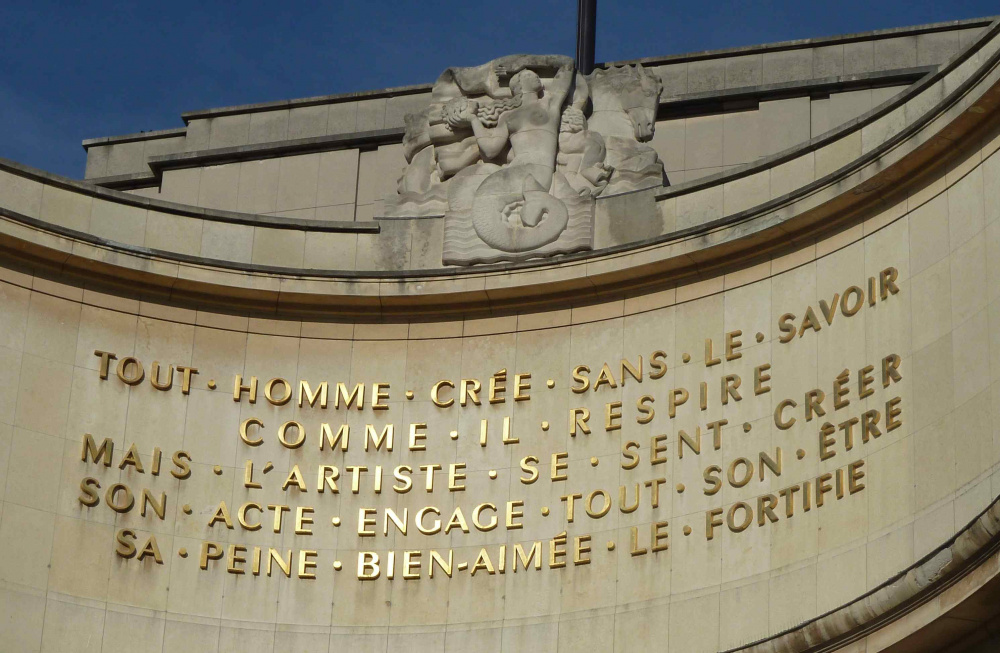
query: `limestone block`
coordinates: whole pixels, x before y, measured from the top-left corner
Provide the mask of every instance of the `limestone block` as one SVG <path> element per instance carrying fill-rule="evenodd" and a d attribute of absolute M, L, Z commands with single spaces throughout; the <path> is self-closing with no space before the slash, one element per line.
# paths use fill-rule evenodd
<path fill-rule="evenodd" d="M 289 109 L 283 109 L 279 110 L 258 112 L 251 114 L 248 132 L 248 144 L 274 142 L 289 139 Z"/>
<path fill-rule="evenodd" d="M 836 45 L 822 46 L 813 48 L 813 76 L 818 79 L 840 76 L 844 74 L 845 64 L 845 44 L 838 44 Z"/>
<path fill-rule="evenodd" d="M 31 591 L 26 588 L 11 589 L 3 588 L 0 593 L 0 634 L 5 644 L 15 651 L 40 651 L 46 600 L 44 592 Z"/>
<path fill-rule="evenodd" d="M 767 579 L 754 581 L 742 581 L 727 589 L 721 590 L 719 611 L 723 617 L 720 621 L 720 647 L 727 650 L 749 641 L 754 641 L 765 637 L 769 630 L 769 590 Z"/>
<path fill-rule="evenodd" d="M 845 135 L 833 142 L 817 150 L 814 155 L 816 177 L 820 178 L 833 173 L 854 161 L 861 155 L 862 141 L 860 132 L 856 131 Z"/>
<path fill-rule="evenodd" d="M 861 90 L 831 93 L 829 103 L 829 125 L 831 129 L 844 124 L 871 110 L 872 106 L 872 89 L 861 89 Z"/>
<path fill-rule="evenodd" d="M 87 155 L 84 178 L 89 179 L 107 176 L 108 160 L 109 161 L 111 146 L 109 145 L 87 147 Z"/>
<path fill-rule="evenodd" d="M 210 438 L 204 437 L 206 433 L 237 433 L 239 428 L 240 406 L 224 393 L 198 389 L 192 389 L 188 399 L 183 430 L 184 448 L 191 454 L 193 459 L 201 461 L 211 461 L 229 466 L 237 466 L 237 438 Z"/>
<path fill-rule="evenodd" d="M 229 163 L 225 164 L 208 166 L 201 169 L 201 175 L 197 205 L 207 208 L 234 211 L 238 205 L 239 180 L 241 167 L 241 163 Z"/>
<path fill-rule="evenodd" d="M 13 425 L 15 421 L 17 397 L 18 395 L 19 379 L 13 374 L 0 381 L 0 420 L 0 424 Z M 6 369 L 20 369 L 23 355 L 19 348 L 0 347 L 0 364 L 4 365 Z"/>
<path fill-rule="evenodd" d="M 386 653 L 431 653 L 440 651 L 444 648 L 445 635 L 444 631 L 432 632 L 398 633 L 390 632 L 386 647 Z"/>
<path fill-rule="evenodd" d="M 872 89 L 872 108 L 877 107 L 889 101 L 894 98 L 907 88 L 907 86 L 890 86 L 880 88 Z"/>
<path fill-rule="evenodd" d="M 302 263 L 304 250 L 305 232 L 300 230 L 274 229 L 255 227 L 253 250 L 251 261 L 256 264 L 272 266 L 295 268 L 301 267 Z"/>
<path fill-rule="evenodd" d="M 386 98 L 377 98 L 375 99 L 357 101 L 357 114 L 355 130 L 361 132 L 385 129 Z"/>
<path fill-rule="evenodd" d="M 946 194 L 941 194 L 910 212 L 909 216 L 910 266 L 911 274 L 916 274 L 947 256 L 950 252 L 948 220 L 948 202 Z"/>
<path fill-rule="evenodd" d="M 320 154 L 314 153 L 280 158 L 280 169 L 275 210 L 282 211 L 316 207 Z"/>
<path fill-rule="evenodd" d="M 16 175 L 3 170 L 0 174 L 0 196 L 3 207 L 31 217 L 39 218 L 42 201 L 43 186 L 40 182 Z"/>
<path fill-rule="evenodd" d="M 449 627 L 445 641 L 445 653 L 457 653 L 462 651 L 477 650 L 499 653 L 502 649 L 502 628 L 471 628 L 465 629 L 457 627 L 453 628 Z"/>
<path fill-rule="evenodd" d="M 187 621 L 166 620 L 162 646 L 162 653 L 216 653 L 219 649 L 220 626 L 216 624 Z"/>
<path fill-rule="evenodd" d="M 767 201 L 770 195 L 770 171 L 765 170 L 760 172 L 728 182 L 723 187 L 724 202 L 723 207 L 723 213 L 728 216 L 757 206 Z"/>
<path fill-rule="evenodd" d="M 61 437 L 50 436 L 21 429 L 14 429 L 9 458 L 5 496 L 5 500 L 27 507 L 50 512 L 55 511 L 61 480 L 58 464 L 52 462 L 62 460 L 63 441 Z"/>
<path fill-rule="evenodd" d="M 185 143 L 184 135 L 167 138 L 158 138 L 144 141 L 143 156 L 144 162 L 148 162 L 151 157 L 178 153 L 184 151 Z M 145 172 L 148 166 L 140 171 Z"/>
<path fill-rule="evenodd" d="M 726 72 L 725 88 L 729 89 L 742 87 L 759 86 L 762 82 L 762 75 L 763 55 L 748 55 L 737 57 L 725 58 Z"/>
<path fill-rule="evenodd" d="M 655 150 L 663 163 L 669 177 L 671 172 L 685 169 L 685 119 L 674 119 L 657 122 L 656 130 L 650 144 Z"/>
<path fill-rule="evenodd" d="M 161 320 L 147 315 L 152 312 L 143 303 L 137 323 L 135 355 L 142 360 L 161 360 L 186 365 L 190 363 L 192 354 L 194 327 L 191 323 L 192 313 L 165 313 Z M 141 386 L 134 386 L 133 393 L 140 391 Z M 149 385 L 150 391 L 155 390 Z"/>
<path fill-rule="evenodd" d="M 731 112 L 723 114 L 723 165 L 732 165 L 752 162 L 760 156 L 759 127 L 759 112 L 755 110 L 749 111 Z"/>
<path fill-rule="evenodd" d="M 210 148 L 211 124 L 211 119 L 194 119 L 189 122 L 186 130 L 184 151 L 198 151 Z"/>
<path fill-rule="evenodd" d="M 219 653 L 266 653 L 273 650 L 275 634 L 275 629 L 269 625 L 259 625 L 242 622 L 231 626 L 227 625 L 222 626 L 219 635 Z"/>
<path fill-rule="evenodd" d="M 411 229 L 411 237 L 409 265 L 409 269 L 436 269 L 441 267 L 444 224 L 443 220 L 437 219 L 414 220 Z"/>
<path fill-rule="evenodd" d="M 933 383 L 948 381 L 950 387 L 954 380 L 954 357 L 952 351 L 952 336 L 949 334 L 934 341 L 915 352 L 912 358 L 913 378 L 914 421 L 916 425 L 929 424 L 947 415 L 954 407 L 954 391 L 940 391 Z M 920 343 L 919 334 L 914 333 L 914 347 Z"/>
<path fill-rule="evenodd" d="M 948 201 L 948 209 L 949 239 L 951 248 L 956 249 L 968 240 L 981 232 L 985 225 L 983 178 L 981 169 L 977 168 L 950 186 L 947 193 Z"/>
<path fill-rule="evenodd" d="M 960 527 L 969 524 L 975 520 L 986 510 L 993 500 L 992 485 L 988 479 L 984 478 L 970 483 L 960 490 L 955 499 L 955 523 Z"/>
<path fill-rule="evenodd" d="M 418 112 L 426 107 L 430 101 L 430 93 L 426 93 L 410 94 L 387 98 L 385 108 L 384 129 L 405 127 L 404 118 L 406 114 Z"/>
<path fill-rule="evenodd" d="M 321 136 L 327 133 L 328 114 L 329 110 L 326 104 L 291 108 L 288 115 L 287 138 L 291 140 Z"/>
<path fill-rule="evenodd" d="M 164 213 L 150 210 L 147 215 L 144 246 L 158 250 L 195 256 L 199 255 L 201 248 L 203 220 L 190 217 Z"/>
<path fill-rule="evenodd" d="M 781 83 L 805 80 L 813 78 L 813 65 L 812 61 L 813 51 L 809 48 L 764 53 L 763 58 L 763 84 L 770 84 Z"/>
<path fill-rule="evenodd" d="M 727 67 L 725 59 L 707 59 L 699 61 L 692 61 L 687 64 L 688 73 L 687 78 L 687 94 L 704 93 L 726 89 L 727 73 Z"/>
<path fill-rule="evenodd" d="M 951 255 L 952 304 L 952 322 L 956 328 L 977 314 L 983 313 L 987 305 L 987 296 L 982 291 L 981 280 L 985 278 L 987 273 L 986 250 L 986 241 L 982 237 L 971 239 L 961 246 Z"/>
<path fill-rule="evenodd" d="M 15 425 L 33 431 L 61 437 L 65 432 L 72 379 L 72 365 L 25 354 L 22 360 L 15 421 Z"/>
<path fill-rule="evenodd" d="M 682 195 L 677 198 L 676 220 L 675 225 L 677 229 L 683 229 L 703 224 L 724 217 L 724 192 L 722 186 L 716 186 L 692 193 Z"/>
<path fill-rule="evenodd" d="M 162 645 L 165 623 L 164 619 L 155 617 L 108 609 L 104 619 L 104 651 L 128 650 L 137 653 L 160 653 Z"/>
<path fill-rule="evenodd" d="M 670 605 L 670 649 L 694 653 L 707 653 L 718 650 L 720 646 L 719 636 L 720 630 L 720 605 L 717 597 L 712 595 L 680 600 Z"/>
<path fill-rule="evenodd" d="M 343 270 L 355 270 L 355 262 L 358 236 L 356 234 L 340 233 L 306 232 L 305 237 L 303 260 L 303 267 L 308 269 Z"/>
<path fill-rule="evenodd" d="M 69 602 L 51 598 L 47 601 L 42 640 L 42 651 L 70 651 L 82 653 L 101 653 L 102 645 L 105 615 L 102 608 Z"/>
<path fill-rule="evenodd" d="M 102 601 L 106 600 L 111 560 L 107 546 L 113 535 L 113 526 L 60 516 L 56 518 L 52 544 L 52 560 L 48 581 L 48 590 L 82 598 L 87 598 Z"/>
<path fill-rule="evenodd" d="M 355 201 L 358 183 L 359 153 L 355 148 L 330 152 L 324 152 L 319 155 L 318 188 L 316 203 L 318 207 L 338 205 L 353 205 Z"/>
<path fill-rule="evenodd" d="M 395 192 L 398 180 L 407 164 L 404 155 L 404 149 L 402 144 L 381 145 L 377 150 L 376 169 L 376 179 L 377 183 L 375 200 L 383 199 L 387 194 Z"/>
<path fill-rule="evenodd" d="M 77 341 L 81 307 L 79 303 L 36 292 L 31 297 L 24 348 L 26 353 L 65 363 L 73 363 L 76 357 Z"/>
<path fill-rule="evenodd" d="M 904 36 L 885 39 L 876 39 L 873 43 L 873 53 L 876 70 L 891 70 L 909 68 L 917 66 L 917 36 Z"/>
<path fill-rule="evenodd" d="M 769 631 L 775 632 L 795 626 L 816 614 L 816 597 L 819 590 L 816 577 L 816 568 L 812 565 L 771 577 L 768 595 L 769 599 Z"/>
<path fill-rule="evenodd" d="M 188 169 L 168 170 L 163 172 L 160 198 L 166 201 L 197 205 L 199 192 L 200 181 L 202 172 L 202 168 L 186 168 Z"/>
<path fill-rule="evenodd" d="M 829 98 L 813 98 L 811 102 L 811 136 L 814 138 L 819 135 L 827 132 L 830 128 L 830 118 L 829 114 L 830 102 Z"/>
<path fill-rule="evenodd" d="M 244 161 L 239 164 L 239 175 L 236 210 L 240 212 L 263 214 L 274 213 L 277 209 L 277 199 L 281 159 L 265 159 L 253 161 Z"/>
<path fill-rule="evenodd" d="M 222 612 L 222 618 L 228 620 L 242 619 L 248 621 L 257 621 L 273 623 L 276 619 L 277 597 L 280 582 L 287 579 L 281 578 L 282 574 L 269 577 L 262 575 L 257 579 L 226 574 L 224 585 Z"/>
<path fill-rule="evenodd" d="M 867 559 L 868 563 L 867 578 L 868 589 L 870 590 L 887 580 L 897 573 L 895 570 L 906 568 L 913 560 L 913 525 L 907 525 L 871 541 L 867 546 Z"/>
<path fill-rule="evenodd" d="M 316 218 L 316 208 L 312 207 L 308 208 L 297 209 L 291 210 L 279 211 L 269 214 L 271 215 L 296 219 L 315 220 Z"/>
<path fill-rule="evenodd" d="M 92 198 L 77 192 L 65 190 L 47 184 L 43 189 L 41 202 L 40 217 L 44 221 L 78 231 L 88 232 L 91 211 Z"/>
<path fill-rule="evenodd" d="M 870 72 L 876 69 L 874 54 L 874 46 L 871 40 L 844 44 L 844 67 L 843 74 L 850 75 L 865 73 Z"/>
<path fill-rule="evenodd" d="M 210 259 L 248 263 L 251 261 L 253 244 L 253 227 L 244 225 L 210 221 L 204 221 L 201 244 L 201 256 Z"/>
<path fill-rule="evenodd" d="M 983 27 L 976 27 L 972 28 L 969 28 L 958 30 L 960 46 L 963 49 L 982 37 L 987 28 Z"/>
<path fill-rule="evenodd" d="M 208 119 L 210 127 L 209 147 L 213 149 L 242 146 L 248 143 L 251 114 L 235 114 L 237 115 L 219 116 Z"/>
<path fill-rule="evenodd" d="M 651 642 L 668 642 L 669 632 L 669 603 L 658 601 L 650 604 L 635 607 L 631 609 L 617 611 L 615 617 L 615 632 L 616 650 L 625 651 L 634 651 L 641 650 Z"/>
<path fill-rule="evenodd" d="M 668 232 L 668 227 L 659 213 L 651 191 L 643 191 L 598 200 L 595 218 L 595 247 L 605 247 L 654 238 Z"/>
<path fill-rule="evenodd" d="M 371 151 L 361 152 L 359 156 L 358 172 L 357 195 L 356 201 L 359 206 L 372 204 L 377 199 L 382 197 L 380 190 L 382 185 L 378 177 L 378 151 Z"/>
<path fill-rule="evenodd" d="M 449 623 L 462 624 L 473 624 L 482 620 L 476 613 L 475 605 L 484 606 L 492 615 L 502 608 L 504 601 L 505 579 L 495 576 L 483 578 L 477 573 L 476 577 L 465 576 L 461 579 L 454 578 L 449 587 L 442 588 L 447 606 L 446 618 Z M 474 559 L 478 550 L 470 546 L 456 546 L 456 557 L 461 556 Z M 471 502 L 464 501 L 463 510 L 472 508 L 472 506 L 465 507 Z"/>
<path fill-rule="evenodd" d="M 663 97 L 672 97 L 682 95 L 688 93 L 687 88 L 688 72 L 687 63 L 680 63 L 654 67 L 651 69 L 660 79 L 663 85 Z"/>
<path fill-rule="evenodd" d="M 839 607 L 863 594 L 867 589 L 864 545 L 857 546 L 819 557 L 816 566 L 816 583 L 824 590 L 817 592 L 816 608 L 820 613 Z"/>
<path fill-rule="evenodd" d="M 133 245 L 142 245 L 145 240 L 146 216 L 147 212 L 145 208 L 132 206 L 105 201 L 95 201 L 92 206 L 90 221 L 90 232 L 94 235 L 115 242 Z"/>
<path fill-rule="evenodd" d="M 993 440 L 990 421 L 989 391 L 985 390 L 976 395 L 967 394 L 962 399 L 966 400 L 960 407 L 962 418 L 967 427 L 959 428 L 955 430 L 955 482 L 957 487 L 962 488 L 961 494 L 970 489 L 968 484 L 975 484 L 979 477 L 990 470 L 989 456 L 993 453 Z M 956 525 L 965 525 L 992 501 L 988 495 L 976 511 L 974 498 L 968 510 L 957 505 Z M 981 370 L 972 370 L 974 374 L 981 375 Z M 985 340 L 985 333 L 979 340 Z M 957 329 L 956 332 L 969 330 Z"/>
<path fill-rule="evenodd" d="M 685 118 L 685 133 L 684 168 L 688 170 L 709 168 L 723 165 L 724 133 L 724 117 L 720 115 L 709 115 Z"/>
<path fill-rule="evenodd" d="M 143 141 L 132 141 L 134 142 L 116 143 L 111 145 L 106 172 L 109 176 L 126 174 L 145 171 L 146 167 L 143 156 L 144 146 Z"/>
<path fill-rule="evenodd" d="M 810 101 L 808 97 L 760 102 L 759 106 L 760 120 L 760 137 L 761 155 L 765 156 L 785 150 L 809 139 L 811 130 Z"/>
<path fill-rule="evenodd" d="M 275 631 L 274 646 L 280 650 L 298 651 L 308 653 L 328 651 L 329 646 L 329 632 L 301 632 L 282 629 Z M 328 585 L 331 589 L 333 585 Z"/>
<path fill-rule="evenodd" d="M 614 633 L 614 615 L 608 614 L 606 615 L 596 615 L 580 619 L 571 620 L 566 619 L 559 622 L 559 638 L 558 651 L 565 652 L 585 650 L 610 653 L 615 650 Z"/>
<path fill-rule="evenodd" d="M 329 105 L 326 133 L 329 135 L 350 133 L 355 131 L 357 119 L 357 102 L 339 102 Z"/>

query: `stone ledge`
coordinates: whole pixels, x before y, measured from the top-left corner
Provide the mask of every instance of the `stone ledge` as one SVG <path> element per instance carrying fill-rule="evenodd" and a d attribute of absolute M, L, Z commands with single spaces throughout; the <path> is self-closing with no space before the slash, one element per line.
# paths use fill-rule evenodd
<path fill-rule="evenodd" d="M 313 231 L 361 233 L 378 233 L 381 227 L 373 221 L 324 221 L 261 215 L 209 209 L 145 197 L 95 185 L 89 181 L 78 181 L 47 172 L 6 159 L 0 158 L 0 170 L 53 187 L 116 203 L 169 214 L 200 218 L 205 220 L 279 229 L 299 229 Z M 47 227 L 53 226 L 38 221 Z"/>
<path fill-rule="evenodd" d="M 91 147 L 126 143 L 140 141 L 153 140 L 186 136 L 187 128 L 184 127 L 166 129 L 149 131 L 113 136 L 93 138 L 83 140 L 81 144 L 86 151 Z"/>
<path fill-rule="evenodd" d="M 632 60 L 602 63 L 602 67 L 638 63 L 644 65 L 662 65 L 729 57 L 827 46 L 869 40 L 876 40 L 967 28 L 988 27 L 998 16 L 988 16 L 980 18 L 941 22 L 914 26 L 877 30 L 826 37 L 793 40 L 757 45 L 646 58 Z"/>
<path fill-rule="evenodd" d="M 833 45 L 868 40 L 872 40 L 979 27 L 988 27 L 996 17 L 976 18 L 848 34 L 836 36 L 784 41 L 758 45 L 601 63 L 597 66 L 605 68 L 615 65 L 641 64 L 651 66 L 790 50 Z M 430 92 L 433 84 L 417 84 L 404 86 L 293 99 L 229 106 L 184 112 L 181 116 L 186 126 L 190 121 L 224 116 L 271 111 L 368 99 L 387 98 Z M 85 149 L 89 147 L 185 135 L 185 127 L 88 139 L 82 142 Z"/>
<path fill-rule="evenodd" d="M 867 88 L 911 84 L 918 82 L 921 78 L 938 70 L 938 66 L 922 66 L 913 68 L 879 71 L 874 72 L 742 87 L 664 97 L 660 100 L 658 117 L 674 117 L 682 114 L 680 110 L 689 106 L 696 106 L 700 109 L 704 105 L 719 103 L 729 104 L 737 101 L 783 99 L 808 95 L 841 92 Z"/>
<path fill-rule="evenodd" d="M 152 172 L 140 172 L 127 174 L 90 178 L 85 181 L 101 187 L 118 190 L 128 190 L 140 188 L 145 188 L 157 186 L 160 181 L 160 176 Z"/>
<path fill-rule="evenodd" d="M 256 160 L 298 154 L 380 145 L 400 142 L 405 131 L 400 128 L 395 128 L 326 136 L 321 136 L 299 139 L 163 155 L 150 157 L 147 163 L 155 175 L 159 177 L 162 170 L 213 165 L 249 160 Z"/>
<path fill-rule="evenodd" d="M 261 112 L 359 100 L 395 97 L 429 92 L 433 88 L 431 84 L 412 85 L 371 90 L 309 97 L 305 98 L 239 105 L 185 112 L 180 115 L 187 125 L 191 120 L 212 118 L 222 116 Z"/>

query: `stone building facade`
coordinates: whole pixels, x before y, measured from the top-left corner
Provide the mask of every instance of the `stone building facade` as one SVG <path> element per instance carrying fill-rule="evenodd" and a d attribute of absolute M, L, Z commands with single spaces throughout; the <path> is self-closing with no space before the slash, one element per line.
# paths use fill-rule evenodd
<path fill-rule="evenodd" d="M 0 160 L 0 649 L 14 651 L 635 651 L 994 651 L 1000 552 L 1000 21 L 984 19 L 610 64 L 585 77 L 559 56 L 515 57 L 444 72 L 434 84 L 183 113 L 184 128 L 89 140 L 83 182 Z"/>

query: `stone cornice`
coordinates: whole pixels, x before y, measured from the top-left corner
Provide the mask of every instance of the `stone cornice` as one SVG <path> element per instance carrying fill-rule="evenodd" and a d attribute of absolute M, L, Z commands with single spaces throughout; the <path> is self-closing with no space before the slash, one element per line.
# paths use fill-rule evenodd
<path fill-rule="evenodd" d="M 1000 118 L 997 62 L 1000 28 L 996 22 L 984 36 L 936 74 L 929 75 L 896 98 L 847 125 L 796 148 L 726 174 L 659 191 L 659 206 L 676 201 L 676 207 L 717 197 L 719 204 L 732 184 L 760 175 L 779 174 L 780 165 L 795 166 L 800 157 L 817 156 L 850 135 L 860 139 L 863 153 L 831 172 L 776 198 L 700 221 L 692 226 L 649 239 L 549 261 L 412 271 L 344 272 L 243 264 L 161 252 L 105 241 L 38 222 L 28 224 L 11 213 L 6 217 L 6 248 L 26 252 L 39 259 L 62 257 L 59 263 L 112 281 L 128 270 L 134 281 L 167 291 L 179 301 L 241 302 L 241 288 L 256 287 L 256 298 L 281 314 L 362 315 L 377 319 L 416 315 L 504 311 L 529 306 L 588 301 L 675 284 L 815 238 L 824 232 L 847 225 L 870 212 L 888 208 L 914 176 L 941 169 L 959 149 Z M 238 220 L 258 226 L 311 231 L 323 226 L 312 221 L 277 222 L 272 218 L 204 211 L 89 187 L 88 193 L 113 201 L 202 217 L 207 220 Z M 47 257 L 44 231 L 57 239 L 71 239 Z M 161 264 L 173 271 L 167 280 L 148 272 Z M 36 171 L 21 171 L 23 175 L 39 177 Z M 56 177 L 48 183 L 67 184 Z"/>
<path fill-rule="evenodd" d="M 124 192 L 92 183 L 74 180 L 34 168 L 0 157 L 0 170 L 17 176 L 88 197 L 103 199 L 118 204 L 156 211 L 169 214 L 232 224 L 279 229 L 294 229 L 327 232 L 368 233 L 378 233 L 380 229 L 377 223 L 371 222 L 311 220 L 216 210 L 150 198 Z M 111 179 L 127 183 L 134 175 L 122 175 Z M 41 221 L 36 221 L 40 228 L 59 229 L 53 225 L 48 225 Z M 81 237 L 88 237 L 86 233 L 80 232 Z M 7 211 L 9 216 L 15 213 Z"/>

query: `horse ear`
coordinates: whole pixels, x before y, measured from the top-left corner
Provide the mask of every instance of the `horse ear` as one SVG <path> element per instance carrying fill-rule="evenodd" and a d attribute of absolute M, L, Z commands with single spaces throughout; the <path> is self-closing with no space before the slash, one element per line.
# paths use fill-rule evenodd
<path fill-rule="evenodd" d="M 662 82 L 658 75 L 649 70 L 640 64 L 636 64 L 637 72 L 640 80 L 643 87 L 651 90 L 655 90 L 655 94 L 659 95 L 662 91 L 663 87 Z"/>

